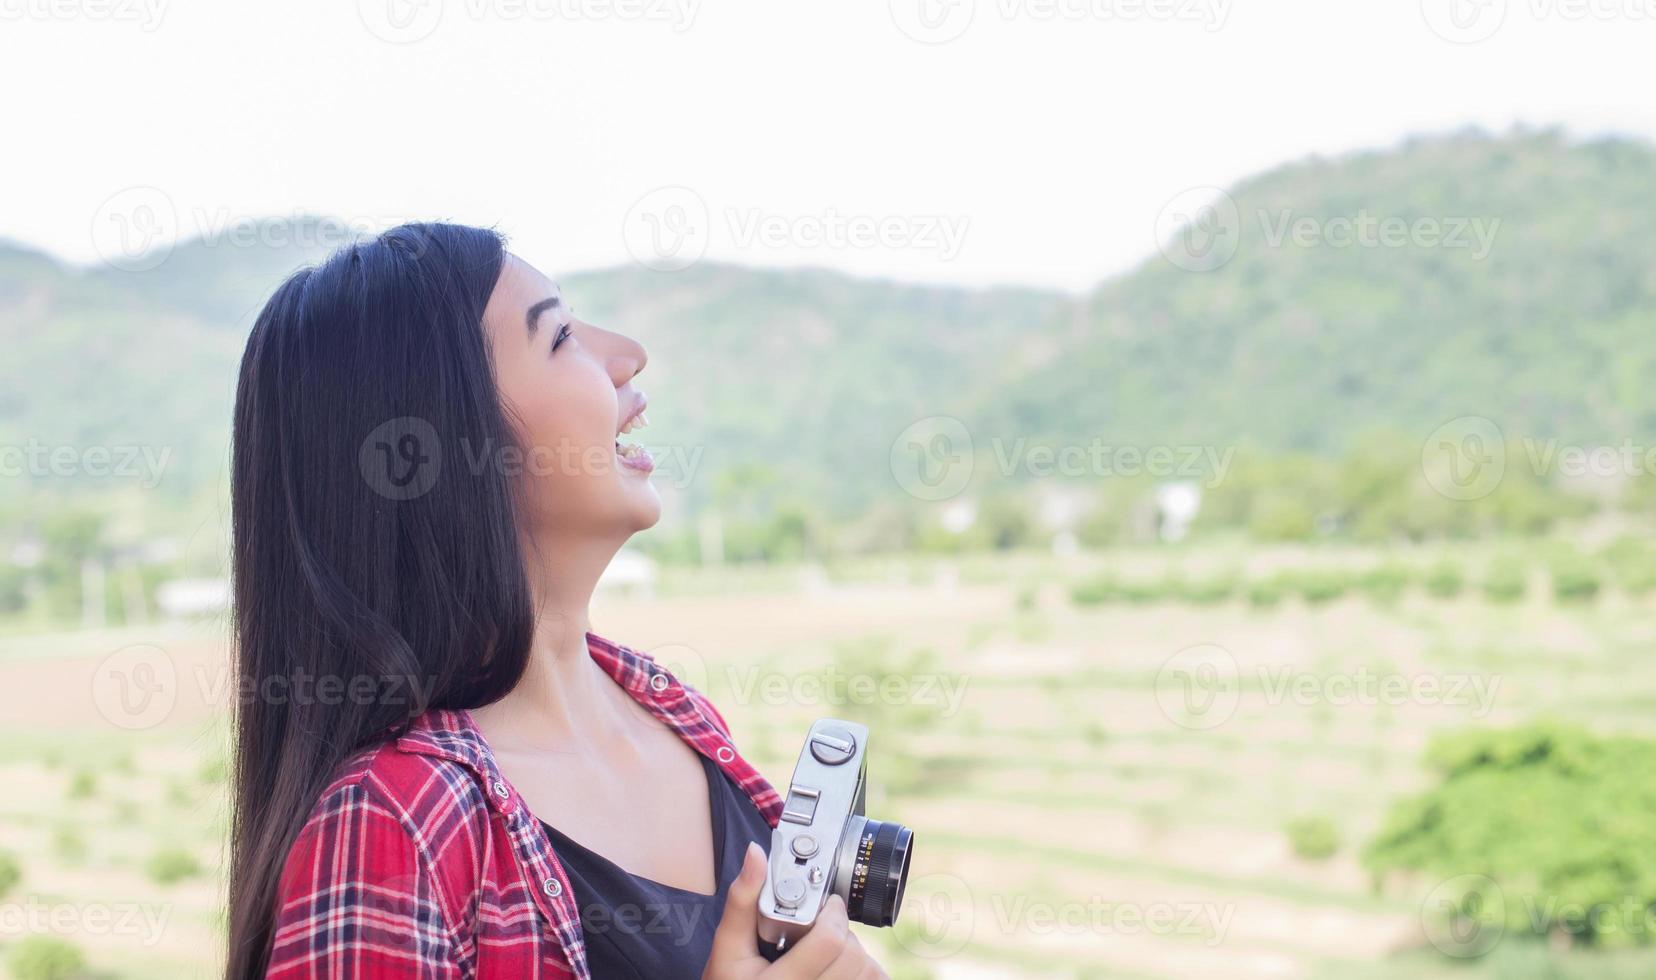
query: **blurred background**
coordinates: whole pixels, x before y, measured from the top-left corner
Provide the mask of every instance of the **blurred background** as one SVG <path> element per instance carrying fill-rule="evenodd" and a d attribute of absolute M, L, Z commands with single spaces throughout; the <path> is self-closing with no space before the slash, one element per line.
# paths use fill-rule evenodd
<path fill-rule="evenodd" d="M 899 927 L 866 934 L 895 978 L 1630 978 L 1656 975 L 1656 621 L 1656 248 L 1656 122 L 1647 75 L 1656 3 L 1555 0 L 914 0 L 814 6 L 718 0 L 372 0 L 229 6 L 200 0 L 0 0 L 0 80 L 8 93 L 0 242 L 0 968 L 13 979 L 212 977 L 221 954 L 227 712 L 239 696 L 227 658 L 227 436 L 235 367 L 255 313 L 281 276 L 352 240 L 414 218 L 497 226 L 591 320 L 642 339 L 663 520 L 617 558 L 594 605 L 597 631 L 654 655 L 714 698 L 771 781 L 784 784 L 808 722 L 832 714 L 874 726 L 872 813 L 916 827 L 918 848 Z"/>

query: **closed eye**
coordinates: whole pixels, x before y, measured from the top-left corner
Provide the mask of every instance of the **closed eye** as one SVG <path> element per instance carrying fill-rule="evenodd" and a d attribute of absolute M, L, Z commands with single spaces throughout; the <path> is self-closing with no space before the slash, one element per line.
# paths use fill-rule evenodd
<path fill-rule="evenodd" d="M 567 324 L 562 324 L 550 348 L 549 354 L 557 351 L 562 344 L 572 336 L 572 328 Z"/>

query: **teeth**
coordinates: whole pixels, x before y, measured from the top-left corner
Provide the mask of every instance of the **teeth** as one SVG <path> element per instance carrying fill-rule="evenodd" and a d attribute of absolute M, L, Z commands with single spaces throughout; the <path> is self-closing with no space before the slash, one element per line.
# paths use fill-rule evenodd
<path fill-rule="evenodd" d="M 619 430 L 621 434 L 629 433 L 635 430 L 647 427 L 648 423 L 643 412 L 628 420 L 624 426 Z"/>

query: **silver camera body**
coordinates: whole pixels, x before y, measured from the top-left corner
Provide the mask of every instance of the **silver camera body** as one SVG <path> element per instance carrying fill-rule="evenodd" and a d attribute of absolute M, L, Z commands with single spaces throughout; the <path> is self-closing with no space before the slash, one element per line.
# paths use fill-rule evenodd
<path fill-rule="evenodd" d="M 913 834 L 900 824 L 869 819 L 865 814 L 868 730 L 863 724 L 825 717 L 813 724 L 798 759 L 772 839 L 766 876 L 758 901 L 758 938 L 784 952 L 810 931 L 830 894 L 840 894 L 851 920 L 877 926 L 892 926 L 900 907 Z"/>

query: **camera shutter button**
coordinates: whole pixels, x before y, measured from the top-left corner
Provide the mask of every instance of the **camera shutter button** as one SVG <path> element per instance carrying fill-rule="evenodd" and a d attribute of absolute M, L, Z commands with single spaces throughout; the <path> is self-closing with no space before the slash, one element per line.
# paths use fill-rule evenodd
<path fill-rule="evenodd" d="M 856 739 L 847 731 L 837 728 L 826 728 L 813 733 L 809 745 L 812 756 L 820 763 L 831 766 L 840 765 L 850 760 L 856 753 Z"/>
<path fill-rule="evenodd" d="M 792 909 L 798 907 L 803 900 L 806 890 L 805 882 L 797 876 L 791 876 L 778 881 L 775 885 L 773 890 L 776 901 L 779 906 Z"/>
<path fill-rule="evenodd" d="M 808 859 L 816 854 L 819 848 L 816 838 L 809 834 L 800 834 L 793 839 L 791 849 L 795 856 L 804 859 Z"/>

